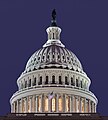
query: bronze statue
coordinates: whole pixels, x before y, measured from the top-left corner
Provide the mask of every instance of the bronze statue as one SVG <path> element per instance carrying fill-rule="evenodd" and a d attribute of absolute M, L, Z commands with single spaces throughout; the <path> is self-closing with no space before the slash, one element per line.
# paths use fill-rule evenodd
<path fill-rule="evenodd" d="M 52 12 L 52 17 L 54 21 L 56 18 L 56 13 L 55 8 Z"/>

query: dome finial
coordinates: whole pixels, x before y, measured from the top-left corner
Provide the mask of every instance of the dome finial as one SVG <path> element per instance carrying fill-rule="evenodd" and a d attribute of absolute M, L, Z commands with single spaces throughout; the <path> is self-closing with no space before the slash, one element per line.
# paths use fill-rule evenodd
<path fill-rule="evenodd" d="M 52 12 L 52 17 L 51 26 L 57 26 L 56 21 L 56 12 L 54 8 Z"/>

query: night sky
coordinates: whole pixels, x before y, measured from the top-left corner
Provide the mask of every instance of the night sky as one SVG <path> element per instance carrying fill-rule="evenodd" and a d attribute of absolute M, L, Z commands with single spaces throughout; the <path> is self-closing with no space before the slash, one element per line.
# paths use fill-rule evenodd
<path fill-rule="evenodd" d="M 90 89 L 97 97 L 99 101 L 97 111 L 99 114 L 108 116 L 108 7 L 107 0 L 48 0 L 0 0 L 0 115 L 5 115 L 10 112 L 10 105 L 9 100 L 12 95 L 17 89 L 17 85 L 16 83 L 17 79 L 24 70 L 26 63 L 31 55 L 37 50 L 42 47 L 42 45 L 46 42 L 47 38 L 46 29 L 50 25 L 51 17 L 51 12 L 55 7 L 57 14 L 57 25 L 61 27 L 62 31 L 61 36 L 61 40 L 65 45 L 68 49 L 75 53 L 81 62 L 84 70 L 90 78 L 92 83 Z"/>

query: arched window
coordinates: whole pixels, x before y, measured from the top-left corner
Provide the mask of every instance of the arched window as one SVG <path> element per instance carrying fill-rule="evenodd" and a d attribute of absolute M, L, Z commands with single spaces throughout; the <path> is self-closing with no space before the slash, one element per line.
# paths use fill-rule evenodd
<path fill-rule="evenodd" d="M 28 87 L 31 87 L 31 79 L 29 79 Z"/>
<path fill-rule="evenodd" d="M 52 79 L 52 84 L 55 84 L 55 76 L 53 74 Z"/>
<path fill-rule="evenodd" d="M 59 76 L 59 84 L 62 84 L 61 76 Z"/>
<path fill-rule="evenodd" d="M 25 81 L 25 89 L 27 86 L 27 81 Z"/>
<path fill-rule="evenodd" d="M 69 85 L 68 78 L 69 77 L 65 76 L 65 84 L 68 85 Z"/>
<path fill-rule="evenodd" d="M 79 87 L 78 80 L 77 78 L 76 81 L 76 87 Z"/>
<path fill-rule="evenodd" d="M 36 84 L 36 76 L 34 79 L 34 87 Z"/>
<path fill-rule="evenodd" d="M 23 83 L 21 81 L 21 89 L 23 89 Z"/>
<path fill-rule="evenodd" d="M 54 38 L 54 32 L 53 34 L 53 40 Z"/>
<path fill-rule="evenodd" d="M 45 84 L 48 84 L 48 76 L 46 76 L 46 79 Z"/>
<path fill-rule="evenodd" d="M 75 83 L 72 77 L 71 78 L 71 85 L 74 86 L 75 86 Z"/>
<path fill-rule="evenodd" d="M 38 85 L 40 85 L 42 84 L 42 77 L 41 75 L 38 83 Z"/>
<path fill-rule="evenodd" d="M 81 80 L 81 88 L 83 88 L 83 85 Z"/>

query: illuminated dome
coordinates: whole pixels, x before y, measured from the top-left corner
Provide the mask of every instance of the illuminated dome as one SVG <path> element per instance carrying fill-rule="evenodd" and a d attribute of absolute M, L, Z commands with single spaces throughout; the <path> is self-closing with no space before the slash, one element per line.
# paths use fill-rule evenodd
<path fill-rule="evenodd" d="M 31 112 L 38 113 L 74 113 L 78 112 L 83 113 L 95 113 L 98 101 L 94 94 L 89 90 L 89 89 L 91 82 L 90 78 L 87 75 L 83 70 L 82 66 L 80 62 L 73 52 L 65 48 L 65 46 L 61 43 L 60 38 L 61 29 L 57 26 L 55 18 L 56 18 L 56 14 L 55 9 L 52 13 L 52 21 L 51 26 L 47 28 L 48 38 L 47 42 L 43 45 L 43 48 L 36 51 L 30 58 L 27 63 L 26 67 L 24 71 L 17 80 L 18 90 L 18 91 L 14 93 L 10 100 L 11 108 L 11 112 L 14 113 L 33 113 Z"/>
<path fill-rule="evenodd" d="M 74 56 L 76 55 L 64 47 L 62 46 L 60 46 L 54 43 L 51 44 L 51 45 L 43 47 L 43 48 L 35 52 L 30 58 L 27 63 L 25 71 L 26 72 L 35 71 L 33 70 L 48 68 L 60 68 L 67 69 L 83 73 L 82 67 L 80 62 L 76 56 Z M 52 27 L 55 29 L 57 28 Z"/>

